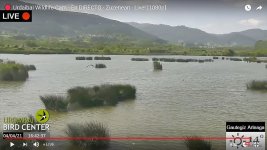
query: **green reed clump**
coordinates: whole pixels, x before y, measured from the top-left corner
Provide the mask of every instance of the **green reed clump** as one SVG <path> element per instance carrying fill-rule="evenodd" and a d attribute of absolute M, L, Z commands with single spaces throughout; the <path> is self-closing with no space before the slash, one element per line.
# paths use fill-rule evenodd
<path fill-rule="evenodd" d="M 69 124 L 67 125 L 66 134 L 70 137 L 82 137 L 93 138 L 90 140 L 73 140 L 71 141 L 74 146 L 77 146 L 83 149 L 87 149 L 92 150 L 100 149 L 103 150 L 108 148 L 110 143 L 110 139 L 106 139 L 110 137 L 110 136 L 108 128 L 101 123 L 95 122 L 90 122 L 92 123 L 78 124 Z M 102 138 L 100 139 L 95 139 L 97 138 Z"/>
<path fill-rule="evenodd" d="M 267 81 L 256 81 L 255 80 L 251 81 L 251 82 L 247 84 L 247 89 L 256 90 L 267 90 Z"/>
<path fill-rule="evenodd" d="M 40 96 L 40 98 L 44 105 L 45 105 L 46 109 L 60 112 L 64 112 L 67 111 L 67 107 L 69 103 L 68 101 L 65 97 L 61 96 L 51 95 L 47 95 L 45 96 Z"/>
<path fill-rule="evenodd" d="M 97 56 L 96 57 L 95 55 L 94 60 L 111 60 L 111 57 Z"/>
<path fill-rule="evenodd" d="M 159 62 L 158 61 L 154 61 L 153 64 L 154 70 L 162 70 L 162 64 Z"/>
<path fill-rule="evenodd" d="M 69 89 L 68 92 L 68 98 L 71 104 L 77 103 L 81 105 L 83 107 L 91 107 L 100 106 L 104 104 L 104 101 L 97 96 L 97 91 L 94 90 L 96 89 L 85 87 L 74 87 L 76 88 Z"/>
<path fill-rule="evenodd" d="M 36 68 L 35 65 L 25 65 L 25 67 L 28 71 L 32 71 L 37 69 Z"/>
<path fill-rule="evenodd" d="M 76 60 L 86 60 L 86 57 L 82 56 L 78 56 L 77 58 L 76 56 Z"/>
<path fill-rule="evenodd" d="M 149 61 L 149 59 L 147 58 L 131 58 L 131 61 Z"/>
<path fill-rule="evenodd" d="M 135 98 L 136 91 L 135 87 L 134 87 L 130 85 L 100 85 L 102 86 L 86 87 L 76 87 L 68 90 L 68 97 L 71 104 L 77 103 L 84 107 L 90 107 L 108 105 L 116 105 L 119 101 L 123 101 L 127 99 L 131 99 Z"/>
<path fill-rule="evenodd" d="M 97 64 L 96 63 L 95 68 L 106 68 L 106 65 L 104 64 Z"/>
<path fill-rule="evenodd" d="M 24 81 L 29 77 L 27 68 L 23 65 L 22 64 L 18 64 L 11 62 L 7 62 L 5 63 L 0 63 L 0 80 L 5 81 Z"/>
<path fill-rule="evenodd" d="M 212 144 L 208 141 L 201 140 L 199 137 L 188 137 L 187 141 L 186 139 L 185 141 L 185 145 L 186 143 L 187 150 L 212 150 Z"/>

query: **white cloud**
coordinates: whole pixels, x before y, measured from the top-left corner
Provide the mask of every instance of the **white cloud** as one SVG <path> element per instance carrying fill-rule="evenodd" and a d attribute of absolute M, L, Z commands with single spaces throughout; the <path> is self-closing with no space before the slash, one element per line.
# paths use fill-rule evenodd
<path fill-rule="evenodd" d="M 259 20 L 251 18 L 251 19 L 244 20 L 240 20 L 239 23 L 239 24 L 247 26 L 259 26 L 262 22 L 263 21 Z"/>

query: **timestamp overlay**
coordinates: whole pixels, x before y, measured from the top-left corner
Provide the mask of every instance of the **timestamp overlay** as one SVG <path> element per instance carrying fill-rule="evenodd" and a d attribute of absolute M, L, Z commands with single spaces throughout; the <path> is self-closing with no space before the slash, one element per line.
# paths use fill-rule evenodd
<path fill-rule="evenodd" d="M 250 150 L 265 150 L 265 122 L 226 122 L 226 150 L 234 150 L 238 149 Z"/>

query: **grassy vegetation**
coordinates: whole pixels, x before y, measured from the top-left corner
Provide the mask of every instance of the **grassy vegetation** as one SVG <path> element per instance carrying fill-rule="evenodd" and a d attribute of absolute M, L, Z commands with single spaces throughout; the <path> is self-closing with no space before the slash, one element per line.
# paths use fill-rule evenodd
<path fill-rule="evenodd" d="M 97 54 L 101 55 L 106 54 L 108 55 L 113 54 L 118 54 L 123 55 L 127 54 L 140 55 L 161 54 L 180 55 L 205 56 L 267 56 L 267 52 L 266 41 L 258 41 L 255 45 L 255 47 L 228 47 L 208 48 L 190 47 L 186 47 L 179 45 L 164 43 L 142 42 L 142 41 L 137 43 L 132 41 L 126 40 L 129 42 L 122 42 L 114 41 L 110 42 L 104 41 L 97 41 L 93 40 L 89 37 L 78 38 L 55 38 L 57 37 L 49 38 L 36 38 L 32 37 L 28 38 L 17 38 L 17 36 L 2 36 L 0 40 L 0 53 L 32 54 Z"/>
<path fill-rule="evenodd" d="M 1 80 L 4 81 L 24 81 L 29 77 L 28 72 L 28 68 L 21 64 L 11 63 L 0 63 L 0 82 Z"/>
<path fill-rule="evenodd" d="M 97 64 L 96 63 L 95 68 L 106 68 L 106 65 L 104 64 Z"/>
<path fill-rule="evenodd" d="M 102 138 L 106 138 L 110 137 L 109 131 L 107 127 L 100 123 L 94 122 L 90 122 L 92 123 L 80 124 L 68 124 L 67 127 L 66 134 L 70 137 L 91 137 Z M 74 146 L 78 146 L 79 148 L 91 150 L 103 150 L 108 148 L 109 146 L 109 140 L 99 140 L 91 138 L 93 139 L 91 140 L 73 140 L 71 141 Z"/>
<path fill-rule="evenodd" d="M 154 70 L 162 70 L 163 68 L 162 69 L 162 64 L 160 62 L 156 61 L 154 61 L 153 64 Z"/>
<path fill-rule="evenodd" d="M 108 105 L 112 105 L 111 106 L 115 105 L 121 101 L 124 101 L 130 99 L 134 99 L 136 94 L 136 89 L 134 86 L 128 85 L 124 85 L 116 84 L 114 85 L 105 85 L 90 87 L 76 87 L 72 88 L 67 91 L 67 97 L 59 96 L 52 95 L 40 96 L 41 101 L 42 101 L 46 108 L 46 109 L 60 112 L 64 112 L 67 111 L 69 106 L 74 106 L 78 104 L 79 108 L 80 107 L 88 108 L 93 107 Z"/>
<path fill-rule="evenodd" d="M 212 150 L 212 146 L 210 142 L 199 139 L 198 138 L 200 137 L 189 137 L 185 142 L 186 146 L 188 150 Z M 190 140 L 190 138 L 196 138 L 196 140 Z"/>
<path fill-rule="evenodd" d="M 25 65 L 25 68 L 29 71 L 37 70 L 35 69 L 37 68 L 33 65 Z"/>
<path fill-rule="evenodd" d="M 68 97 L 71 104 L 77 103 L 84 107 L 92 107 L 106 105 L 116 105 L 119 101 L 123 101 L 127 99 L 134 99 L 135 97 L 136 91 L 135 87 L 134 87 L 130 85 L 100 85 L 102 86 L 86 87 L 76 87 L 68 90 Z"/>
<path fill-rule="evenodd" d="M 46 108 L 46 109 L 50 110 L 63 112 L 67 111 L 67 107 L 69 102 L 68 101 L 65 97 L 61 96 L 47 95 L 45 96 L 40 96 L 41 101 L 42 101 Z"/>
<path fill-rule="evenodd" d="M 247 84 L 247 89 L 256 90 L 267 90 L 267 81 L 256 81 L 255 80 L 251 81 L 251 82 Z"/>

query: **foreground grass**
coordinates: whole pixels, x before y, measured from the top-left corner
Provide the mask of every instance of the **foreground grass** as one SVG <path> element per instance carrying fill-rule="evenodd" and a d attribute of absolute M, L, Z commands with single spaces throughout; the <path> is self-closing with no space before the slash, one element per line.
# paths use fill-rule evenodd
<path fill-rule="evenodd" d="M 76 87 L 68 90 L 68 97 L 70 101 L 71 104 L 77 103 L 84 107 L 90 107 L 106 105 L 116 105 L 119 101 L 123 101 L 127 99 L 134 99 L 135 97 L 136 91 L 135 87 L 134 87 L 130 85 L 100 85 L 102 86 L 86 87 Z"/>
<path fill-rule="evenodd" d="M 187 148 L 187 150 L 212 150 L 212 146 L 210 142 L 199 139 L 199 137 L 188 137 L 188 138 L 185 142 L 185 144 Z M 190 140 L 190 138 L 195 138 L 199 140 Z"/>
<path fill-rule="evenodd" d="M 117 104 L 121 101 L 124 101 L 128 99 L 134 99 L 136 94 L 136 89 L 134 86 L 128 85 L 124 85 L 117 84 L 113 85 L 103 85 L 91 87 L 76 87 L 72 88 L 67 91 L 67 96 L 66 98 L 61 96 L 52 95 L 40 96 L 40 98 L 43 103 L 48 110 L 63 112 L 67 111 L 69 106 L 70 107 L 77 106 L 87 108 L 101 106 L 113 106 Z"/>
<path fill-rule="evenodd" d="M 92 123 L 80 124 L 69 124 L 67 125 L 66 134 L 70 137 L 86 137 L 90 138 L 91 137 L 106 138 L 110 137 L 109 131 L 107 127 L 100 123 L 94 122 L 90 122 Z M 73 140 L 71 141 L 74 146 L 77 146 L 83 149 L 94 150 L 103 150 L 108 148 L 110 143 L 109 142 L 111 141 L 107 140 L 97 140 L 92 138 L 92 140 Z"/>
<path fill-rule="evenodd" d="M 247 84 L 247 89 L 256 90 L 267 90 L 267 81 L 256 81 L 255 80 L 251 81 L 251 82 Z"/>

